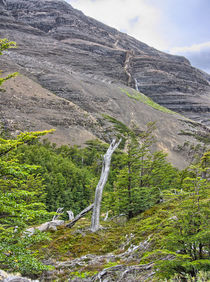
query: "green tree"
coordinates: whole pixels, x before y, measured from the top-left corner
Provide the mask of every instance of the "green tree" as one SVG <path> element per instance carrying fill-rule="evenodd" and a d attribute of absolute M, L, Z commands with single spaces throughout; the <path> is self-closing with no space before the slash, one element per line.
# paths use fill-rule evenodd
<path fill-rule="evenodd" d="M 181 189 L 175 193 L 177 194 L 171 193 L 170 197 L 178 204 L 174 214 L 174 219 L 169 224 L 167 236 L 162 240 L 162 247 L 175 257 L 171 260 L 164 260 L 157 263 L 159 277 L 164 278 L 169 278 L 176 274 L 182 279 L 185 279 L 187 275 L 195 278 L 200 271 L 208 271 L 210 266 L 209 254 L 210 256 L 209 243 L 210 231 L 209 212 L 210 184 L 209 180 L 210 164 L 210 152 L 206 152 L 199 163 L 191 165 L 188 170 L 188 174 L 183 181 L 182 189 Z"/>
<path fill-rule="evenodd" d="M 28 144 L 40 136 L 50 132 L 45 130 L 45 132 L 21 133 L 16 139 L 8 140 L 0 138 L 0 268 L 19 271 L 25 274 L 34 274 L 48 268 L 36 260 L 28 249 L 29 246 L 34 243 L 46 237 L 42 234 L 38 234 L 35 236 L 29 237 L 23 234 L 23 232 L 27 226 L 33 225 L 45 221 L 49 218 L 49 215 L 44 204 L 45 198 L 43 180 L 37 172 L 38 168 L 37 166 L 33 165 L 22 164 L 18 161 L 16 149 L 23 144 Z"/>
<path fill-rule="evenodd" d="M 62 146 L 57 148 L 45 141 L 43 144 L 39 142 L 36 144 L 31 144 L 30 146 L 24 145 L 19 147 L 19 159 L 21 163 L 26 163 L 30 165 L 39 165 L 39 172 L 43 178 L 43 182 L 45 185 L 46 201 L 47 211 L 56 211 L 58 207 L 63 207 L 65 211 L 67 210 L 71 210 L 76 214 L 85 208 L 90 202 L 93 191 L 91 188 L 91 182 L 94 178 L 93 170 L 86 162 L 86 156 L 83 150 L 75 147 Z M 82 160 L 81 156 L 84 156 Z"/>
<path fill-rule="evenodd" d="M 16 47 L 16 43 L 5 38 L 6 39 L 0 39 L 0 55 L 1 55 L 4 53 L 2 52 L 10 48 L 14 48 Z M 5 77 L 1 78 L 0 79 L 0 86 L 7 80 L 17 75 L 18 73 L 16 72 L 11 74 L 10 74 Z M 2 71 L 0 69 L 0 75 Z"/>
<path fill-rule="evenodd" d="M 113 193 L 106 193 L 106 204 L 109 209 L 113 209 L 116 215 L 117 214 L 125 213 L 129 219 L 138 214 L 144 211 L 160 201 L 161 201 L 161 194 L 163 190 L 168 189 L 169 185 L 174 185 L 177 180 L 177 170 L 170 165 L 166 160 L 166 155 L 161 152 L 152 153 L 151 148 L 154 143 L 153 131 L 155 130 L 155 123 L 148 123 L 146 131 L 140 131 L 134 123 L 130 128 L 113 118 L 105 116 L 113 124 L 114 128 L 124 139 L 123 146 L 123 151 L 121 154 L 121 158 L 118 158 L 118 165 L 115 174 L 116 177 L 113 183 Z"/>

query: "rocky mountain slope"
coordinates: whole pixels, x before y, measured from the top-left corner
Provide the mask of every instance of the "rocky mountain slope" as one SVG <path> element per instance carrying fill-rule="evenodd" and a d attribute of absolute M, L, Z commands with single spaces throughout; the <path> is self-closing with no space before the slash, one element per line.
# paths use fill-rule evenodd
<path fill-rule="evenodd" d="M 0 68 L 9 71 L 19 71 L 22 75 L 13 80 L 7 82 L 6 91 L 1 93 L 1 118 L 4 125 L 9 128 L 25 130 L 45 129 L 54 127 L 58 130 L 52 139 L 58 143 L 83 144 L 86 140 L 96 136 L 103 139 L 108 139 L 105 131 L 106 125 L 103 120 L 101 113 L 106 113 L 128 124 L 135 121 L 141 129 L 145 129 L 145 124 L 150 121 L 157 121 L 157 128 L 156 136 L 159 141 L 158 148 L 163 150 L 169 154 L 169 158 L 175 165 L 182 167 L 186 164 L 185 157 L 180 155 L 176 147 L 186 141 L 195 142 L 192 136 L 184 136 L 179 134 L 191 130 L 202 135 L 204 127 L 190 122 L 182 116 L 170 113 L 151 106 L 137 90 L 150 97 L 156 102 L 204 124 L 209 125 L 210 96 L 210 76 L 192 67 L 185 58 L 171 55 L 158 51 L 135 39 L 86 16 L 62 0 L 0 0 L 0 38 L 4 37 L 17 42 L 18 48 L 9 50 L 0 59 Z"/>

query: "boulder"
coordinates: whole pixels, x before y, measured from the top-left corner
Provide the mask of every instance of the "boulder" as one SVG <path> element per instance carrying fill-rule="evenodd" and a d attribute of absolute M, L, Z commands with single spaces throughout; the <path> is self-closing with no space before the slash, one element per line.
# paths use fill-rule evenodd
<path fill-rule="evenodd" d="M 36 230 L 38 230 L 42 232 L 50 230 L 56 231 L 58 226 L 60 226 L 64 224 L 64 220 L 55 220 L 53 221 L 47 222 L 40 225 L 40 226 L 28 228 L 28 229 L 24 232 L 30 235 L 29 236 L 33 235 Z"/>

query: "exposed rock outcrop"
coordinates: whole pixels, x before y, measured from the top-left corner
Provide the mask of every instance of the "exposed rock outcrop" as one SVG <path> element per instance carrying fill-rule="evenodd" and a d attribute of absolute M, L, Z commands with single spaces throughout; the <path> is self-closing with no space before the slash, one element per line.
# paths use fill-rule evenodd
<path fill-rule="evenodd" d="M 71 74 L 76 75 L 78 79 L 100 81 L 118 84 L 123 84 L 135 87 L 135 79 L 137 80 L 140 91 L 151 97 L 157 102 L 196 120 L 209 123 L 208 116 L 210 109 L 210 85 L 209 81 L 210 76 L 192 67 L 186 58 L 178 56 L 174 56 L 158 51 L 135 39 L 86 16 L 81 12 L 75 9 L 65 1 L 59 0 L 46 1 L 42 0 L 0 0 L 3 7 L 3 17 L 0 21 L 0 36 L 6 36 L 18 43 L 18 49 L 8 52 L 8 57 L 15 63 L 23 67 L 27 75 L 34 75 L 43 86 L 59 95 L 85 107 L 86 94 L 82 102 L 78 100 L 78 87 L 72 87 L 69 82 Z"/>
<path fill-rule="evenodd" d="M 210 76 L 192 67 L 185 58 L 160 52 L 133 38 L 84 15 L 66 2 L 61 0 L 1 0 L 0 13 L 0 37 L 5 37 L 17 42 L 18 48 L 8 50 L 0 59 L 0 68 L 6 71 L 19 71 L 22 75 L 5 84 L 6 92 L 1 92 L 0 99 L 0 117 L 3 127 L 14 130 L 38 130 L 56 128 L 56 133 L 50 137 L 51 141 L 61 144 L 82 144 L 89 139 L 97 137 L 110 142 L 106 123 L 100 114 L 105 113 L 115 117 L 128 125 L 133 121 L 144 131 L 146 122 L 157 121 L 157 127 L 156 136 L 159 141 L 158 148 L 169 154 L 168 158 L 178 167 L 184 167 L 187 163 L 184 157 L 176 149 L 178 145 L 182 145 L 185 141 L 196 142 L 193 136 L 187 136 L 179 135 L 180 131 L 207 132 L 203 126 L 190 123 L 182 116 L 159 111 L 139 101 L 132 99 L 121 90 L 125 90 L 132 94 L 134 88 L 148 95 L 161 104 L 207 125 L 209 121 L 209 97 L 210 89 L 209 82 Z"/>

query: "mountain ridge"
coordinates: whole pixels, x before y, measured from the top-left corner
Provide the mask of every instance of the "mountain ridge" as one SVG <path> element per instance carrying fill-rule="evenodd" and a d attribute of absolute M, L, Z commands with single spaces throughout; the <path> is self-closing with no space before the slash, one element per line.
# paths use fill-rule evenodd
<path fill-rule="evenodd" d="M 37 0 L 25 1 L 7 0 L 4 5 L 6 10 L 16 22 L 9 26 L 14 30 L 17 23 L 26 31 L 26 25 L 30 33 L 40 34 L 42 36 L 47 36 L 47 41 L 51 37 L 68 46 L 67 50 L 63 47 L 64 51 L 68 52 L 69 48 L 74 49 L 80 50 L 80 56 L 85 56 L 87 52 L 90 57 L 90 61 L 86 60 L 87 65 L 86 68 L 78 61 L 78 68 L 72 63 L 69 69 L 80 73 L 82 68 L 83 75 L 98 79 L 103 79 L 111 83 L 121 83 L 135 88 L 136 82 L 140 91 L 149 96 L 157 102 L 171 109 L 182 113 L 193 119 L 209 124 L 209 121 L 205 119 L 209 111 L 209 99 L 206 99 L 205 93 L 210 94 L 210 86 L 209 82 L 210 76 L 192 67 L 187 59 L 183 57 L 171 55 L 157 50 L 143 43 L 128 35 L 86 16 L 81 12 L 75 9 L 69 4 L 64 1 L 47 1 Z M 200 111 L 200 116 L 195 113 Z M 6 23 L 2 23 L 3 29 Z M 199 93 L 199 100 L 196 97 Z M 200 117 L 204 116 L 203 121 Z M 102 72 L 100 69 L 102 63 Z M 127 63 L 126 72 L 125 65 Z"/>
<path fill-rule="evenodd" d="M 183 57 L 175 56 L 161 52 L 131 37 L 88 17 L 65 2 L 53 0 L 48 1 L 38 0 L 9 0 L 1 1 L 3 9 L 0 9 L 0 37 L 5 37 L 17 42 L 18 48 L 9 50 L 0 58 L 1 68 L 7 71 L 19 71 L 23 76 L 19 78 L 15 78 L 14 82 L 8 81 L 6 85 L 6 92 L 1 94 L 1 112 L 2 120 L 13 120 L 11 104 L 21 112 L 22 118 L 16 127 L 22 130 L 33 130 L 41 126 L 44 130 L 40 115 L 33 116 L 42 108 L 46 127 L 55 127 L 59 133 L 55 138 L 60 145 L 64 139 L 67 144 L 67 136 L 73 135 L 69 143 L 82 145 L 86 139 L 77 137 L 78 132 L 77 127 L 83 136 L 94 137 L 106 140 L 107 124 L 103 121 L 102 114 L 107 114 L 113 116 L 128 125 L 134 121 L 140 128 L 144 128 L 147 122 L 157 121 L 157 130 L 158 148 L 169 154 L 169 160 L 179 167 L 186 165 L 185 157 L 177 152 L 177 146 L 182 145 L 185 141 L 198 142 L 193 136 L 184 136 L 179 133 L 188 130 L 202 132 L 207 130 L 204 125 L 208 125 L 210 87 L 208 79 L 208 75 L 190 66 L 188 60 Z M 61 98 L 75 105 L 76 113 L 71 110 L 67 111 L 58 107 L 54 112 L 47 108 L 39 101 L 34 102 L 36 92 L 31 91 L 30 97 L 25 104 L 19 101 L 14 104 L 14 95 L 19 96 L 22 88 L 23 97 L 25 97 L 27 88 L 22 86 L 25 83 L 29 89 L 36 89 L 37 82 L 43 89 L 47 89 L 54 98 L 54 103 L 60 105 Z M 188 123 L 187 119 L 179 115 L 163 113 L 145 104 L 130 97 L 135 94 L 138 90 L 159 103 L 204 124 L 196 126 Z M 85 115 L 96 121 L 95 125 L 84 124 Z M 23 119 L 28 120 L 28 126 L 24 127 Z M 68 122 L 63 122 L 68 115 Z M 12 127 L 9 121 L 7 126 Z M 78 118 L 78 124 L 74 120 Z M 37 124 L 33 123 L 35 118 Z M 32 110 L 27 114 L 28 109 Z M 126 90 L 130 96 L 126 95 Z"/>

